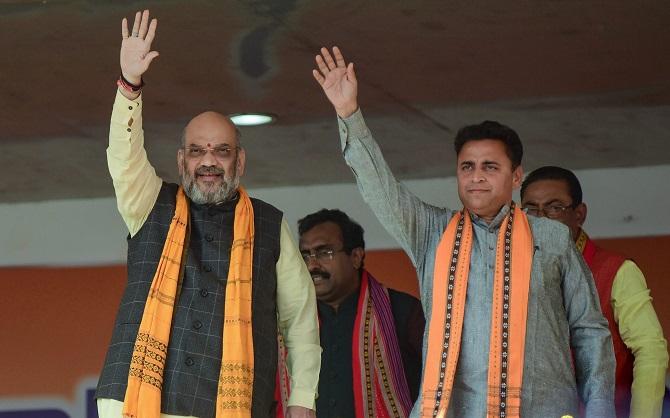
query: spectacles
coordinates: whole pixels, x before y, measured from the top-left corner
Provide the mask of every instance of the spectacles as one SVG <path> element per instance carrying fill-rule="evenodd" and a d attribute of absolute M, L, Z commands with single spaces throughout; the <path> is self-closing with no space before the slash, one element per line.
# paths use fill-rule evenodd
<path fill-rule="evenodd" d="M 195 159 L 199 159 L 205 156 L 209 151 L 213 154 L 216 159 L 220 160 L 224 160 L 228 159 L 232 157 L 234 153 L 233 151 L 237 151 L 240 147 L 220 146 L 213 148 L 206 148 L 194 146 L 190 146 L 184 148 L 187 158 Z"/>
<path fill-rule="evenodd" d="M 336 250 L 325 248 L 323 249 L 318 249 L 314 251 L 307 251 L 301 252 L 301 255 L 305 263 L 305 264 L 309 264 L 311 259 L 317 260 L 319 262 L 323 262 L 332 261 L 334 257 L 335 253 L 342 252 L 346 251 L 343 249 Z"/>
<path fill-rule="evenodd" d="M 530 215 L 539 217 L 544 216 L 551 219 L 555 219 L 559 217 L 568 209 L 574 209 L 574 205 L 567 205 L 554 204 L 550 205 L 544 206 L 527 205 L 522 208 L 526 213 Z"/>

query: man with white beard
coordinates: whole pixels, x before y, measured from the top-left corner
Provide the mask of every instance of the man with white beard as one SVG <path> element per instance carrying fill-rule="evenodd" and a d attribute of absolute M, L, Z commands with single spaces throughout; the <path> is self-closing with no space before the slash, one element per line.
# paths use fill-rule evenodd
<path fill-rule="evenodd" d="M 245 152 L 241 145 L 239 132 L 226 116 L 209 110 L 193 118 L 184 129 L 176 158 L 182 185 L 163 182 L 150 164 L 143 146 L 142 115 L 142 76 L 159 53 L 151 50 L 158 20 L 149 21 L 149 12 L 137 13 L 131 33 L 125 18 L 122 22 L 121 74 L 111 119 L 108 161 L 120 213 L 128 228 L 128 281 L 121 303 L 96 394 L 100 417 L 273 417 L 277 354 L 276 345 L 278 328 L 288 347 L 288 368 L 293 381 L 287 417 L 313 417 L 320 364 L 320 351 L 314 286 L 281 212 L 269 204 L 249 197 L 239 182 L 245 168 Z"/>

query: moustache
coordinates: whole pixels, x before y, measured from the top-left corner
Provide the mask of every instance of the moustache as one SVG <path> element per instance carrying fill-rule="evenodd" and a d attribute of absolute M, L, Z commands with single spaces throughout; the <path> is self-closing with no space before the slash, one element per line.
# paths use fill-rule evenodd
<path fill-rule="evenodd" d="M 198 175 L 219 175 L 223 176 L 225 174 L 225 170 L 217 167 L 208 167 L 202 166 L 197 169 L 196 168 L 195 174 Z"/>
<path fill-rule="evenodd" d="M 312 278 L 319 276 L 320 277 L 323 279 L 330 279 L 330 275 L 329 273 L 322 270 L 313 270 L 309 272 Z"/>

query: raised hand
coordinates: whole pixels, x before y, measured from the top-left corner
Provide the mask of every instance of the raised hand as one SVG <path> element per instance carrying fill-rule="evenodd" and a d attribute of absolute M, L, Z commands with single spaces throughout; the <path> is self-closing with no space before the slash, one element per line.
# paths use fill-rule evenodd
<path fill-rule="evenodd" d="M 313 76 L 322 87 L 327 97 L 341 118 L 345 118 L 351 115 L 358 109 L 357 98 L 357 82 L 352 62 L 346 65 L 343 56 L 338 47 L 334 46 L 332 50 L 334 55 L 332 57 L 327 48 L 321 48 L 321 55 L 316 55 L 316 62 L 318 69 L 313 69 Z"/>
<path fill-rule="evenodd" d="M 147 70 L 152 60 L 160 54 L 156 51 L 151 51 L 151 45 L 155 36 L 157 24 L 157 19 L 153 18 L 149 24 L 149 11 L 145 9 L 142 13 L 138 11 L 135 16 L 132 32 L 129 32 L 127 19 L 123 18 L 121 27 L 122 31 L 122 41 L 120 53 L 120 64 L 123 77 L 132 84 L 140 85 L 142 76 Z"/>

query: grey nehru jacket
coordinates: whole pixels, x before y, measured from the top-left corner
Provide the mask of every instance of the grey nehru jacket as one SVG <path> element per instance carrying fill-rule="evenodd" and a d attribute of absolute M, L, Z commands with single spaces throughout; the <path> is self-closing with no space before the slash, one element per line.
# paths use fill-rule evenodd
<path fill-rule="evenodd" d="M 586 416 L 608 418 L 615 416 L 613 403 L 615 359 L 607 323 L 601 312 L 591 273 L 570 238 L 568 229 L 560 223 L 542 218 L 529 217 L 534 243 L 527 325 L 521 408 L 521 417 L 551 418 L 566 415 L 578 416 L 578 404 L 580 397 L 586 405 Z M 418 273 L 421 299 L 426 319 L 423 353 L 425 359 L 429 326 L 432 309 L 432 289 L 435 252 L 446 226 L 456 211 L 430 205 L 420 200 L 394 178 L 367 126 L 359 110 L 348 118 L 338 120 L 344 158 L 354 173 L 362 196 L 389 233 L 395 238 L 411 259 Z M 510 207 L 504 206 L 491 223 L 472 215 L 474 236 L 466 301 L 461 349 L 448 416 L 462 418 L 477 418 L 486 416 L 487 377 L 492 294 L 497 234 Z M 410 416 L 419 417 L 421 394 Z M 573 373 L 570 346 L 574 348 L 575 368 Z"/>

